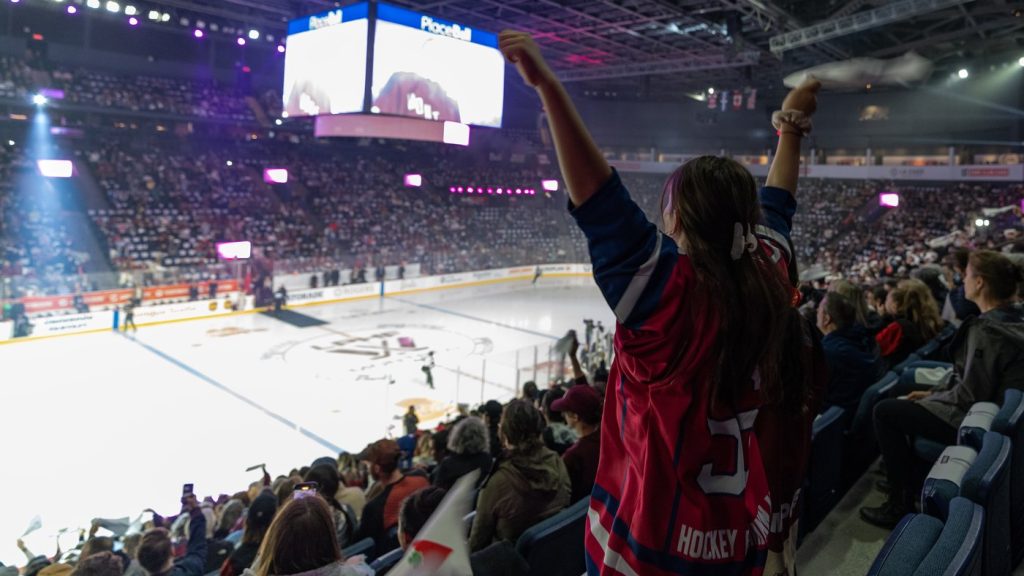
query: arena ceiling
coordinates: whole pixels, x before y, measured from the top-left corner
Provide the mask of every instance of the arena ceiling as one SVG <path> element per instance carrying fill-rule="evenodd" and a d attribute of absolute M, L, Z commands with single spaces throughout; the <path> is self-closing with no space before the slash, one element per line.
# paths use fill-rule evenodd
<path fill-rule="evenodd" d="M 518 0 L 390 0 L 396 4 L 492 31 L 513 28 L 533 33 L 561 75 L 588 90 L 624 97 L 657 97 L 699 91 L 709 86 L 749 86 L 767 89 L 780 86 L 779 78 L 791 71 L 824 62 L 858 56 L 893 57 L 912 49 L 935 61 L 939 69 L 957 67 L 986 56 L 1024 50 L 1024 1 L 992 0 Z M 214 17 L 243 18 L 246 23 L 282 30 L 286 20 L 337 6 L 337 2 L 325 0 L 158 0 L 155 4 Z"/>

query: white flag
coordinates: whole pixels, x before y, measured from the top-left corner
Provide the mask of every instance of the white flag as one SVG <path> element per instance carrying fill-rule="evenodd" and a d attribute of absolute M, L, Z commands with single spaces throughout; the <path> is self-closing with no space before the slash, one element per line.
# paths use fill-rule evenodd
<path fill-rule="evenodd" d="M 464 518 L 472 508 L 472 500 L 480 471 L 474 471 L 458 480 L 408 548 L 401 561 L 389 572 L 387 576 L 472 576 L 469 558 L 469 549 L 464 522 Z"/>
<path fill-rule="evenodd" d="M 42 527 L 42 521 L 41 517 L 37 515 L 32 519 L 27 528 L 20 538 L 22 538 L 38 530 Z"/>

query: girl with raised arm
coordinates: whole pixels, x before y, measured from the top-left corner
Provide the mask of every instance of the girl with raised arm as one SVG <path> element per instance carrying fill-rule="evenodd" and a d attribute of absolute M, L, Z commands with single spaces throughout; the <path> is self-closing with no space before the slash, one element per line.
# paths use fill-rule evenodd
<path fill-rule="evenodd" d="M 794 298 L 790 233 L 798 172 L 800 138 L 809 130 L 819 85 L 814 80 L 791 92 L 773 120 L 780 133 L 778 152 L 760 195 L 751 173 L 732 159 L 706 156 L 685 163 L 670 176 L 663 191 L 663 233 L 645 217 L 594 143 L 563 86 L 553 74 L 530 35 L 508 31 L 500 35 L 500 49 L 540 97 L 548 117 L 573 216 L 588 240 L 595 280 L 618 321 L 602 421 L 600 466 L 591 496 L 585 547 L 588 575 L 763 574 L 769 554 L 769 533 L 775 520 L 766 468 L 754 429 L 761 405 L 787 395 L 780 377 Z M 785 568 L 771 568 L 771 574 L 785 573 Z"/>

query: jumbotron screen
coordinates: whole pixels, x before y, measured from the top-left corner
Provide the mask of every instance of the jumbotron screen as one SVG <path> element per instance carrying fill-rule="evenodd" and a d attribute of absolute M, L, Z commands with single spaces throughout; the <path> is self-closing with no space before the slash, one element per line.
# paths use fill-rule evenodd
<path fill-rule="evenodd" d="M 283 93 L 283 109 L 289 117 L 310 116 L 359 112 L 363 112 L 369 23 L 367 3 L 361 3 L 294 20 L 289 23 Z"/>
<path fill-rule="evenodd" d="M 371 112 L 499 128 L 502 121 L 504 85 L 504 61 L 499 49 L 496 35 L 444 20 L 388 5 L 378 3 L 372 66 Z"/>

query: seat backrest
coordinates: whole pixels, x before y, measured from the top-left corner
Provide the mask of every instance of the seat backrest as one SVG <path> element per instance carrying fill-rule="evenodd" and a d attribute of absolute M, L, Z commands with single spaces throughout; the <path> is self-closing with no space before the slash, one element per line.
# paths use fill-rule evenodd
<path fill-rule="evenodd" d="M 912 353 L 902 362 L 893 367 L 892 370 L 898 374 L 901 374 L 906 367 L 912 363 L 920 361 L 922 358 L 916 354 Z"/>
<path fill-rule="evenodd" d="M 950 504 L 949 513 L 941 533 L 932 548 L 915 571 L 913 576 L 933 576 L 937 574 L 952 576 L 977 576 L 981 575 L 984 526 L 984 512 L 981 506 L 963 497 L 956 497 Z"/>
<path fill-rule="evenodd" d="M 807 488 L 800 528 L 809 534 L 827 514 L 838 500 L 842 486 L 842 480 L 844 433 L 847 417 L 847 411 L 837 406 L 832 406 L 813 421 L 811 436 L 811 449 L 807 479 Z"/>
<path fill-rule="evenodd" d="M 992 430 L 1009 438 L 1011 443 L 1010 503 L 1011 519 L 1011 541 L 1013 552 L 1013 565 L 1018 565 L 1024 558 L 1024 393 L 1017 389 L 1006 389 L 1002 406 L 992 423 Z"/>
<path fill-rule="evenodd" d="M 948 446 L 941 454 L 929 472 L 924 482 L 921 494 L 921 504 L 922 512 L 944 520 L 947 516 L 950 503 L 956 496 L 960 495 L 964 477 L 977 459 L 978 454 L 974 449 L 967 446 Z"/>
<path fill-rule="evenodd" d="M 586 571 L 584 552 L 584 542 L 586 515 L 590 502 L 590 498 L 584 498 L 552 517 L 542 521 L 525 531 L 517 541 L 516 550 L 530 564 L 530 576 L 578 576 Z"/>
<path fill-rule="evenodd" d="M 375 544 L 374 539 L 369 537 L 363 539 L 348 546 L 342 550 L 342 554 L 346 558 L 359 555 L 366 555 L 372 557 Z"/>
<path fill-rule="evenodd" d="M 372 562 L 370 566 L 375 572 L 376 576 L 384 576 L 390 570 L 399 563 L 403 556 L 405 551 L 401 548 L 397 548 L 382 555 Z"/>
<path fill-rule="evenodd" d="M 1010 440 L 996 432 L 987 432 L 984 438 L 983 447 L 974 463 L 964 476 L 961 488 L 961 495 L 983 506 L 986 512 L 984 546 L 983 573 L 987 576 L 1006 576 L 1010 573 L 1011 561 L 1009 479 L 1010 471 Z"/>
<path fill-rule="evenodd" d="M 914 353 L 922 359 L 929 359 L 938 351 L 940 344 L 937 339 L 931 340 L 914 352 Z"/>
<path fill-rule="evenodd" d="M 939 519 L 923 514 L 912 514 L 905 516 L 889 536 L 868 572 L 868 576 L 904 576 L 912 574 L 914 570 L 929 553 L 942 532 L 943 524 Z"/>
<path fill-rule="evenodd" d="M 981 450 L 985 433 L 991 429 L 993 421 L 1000 409 L 999 405 L 989 402 L 979 402 L 972 405 L 960 426 L 958 432 L 958 444 L 971 447 L 977 451 Z"/>
<path fill-rule="evenodd" d="M 888 396 L 889 392 L 899 381 L 899 374 L 889 371 L 879 380 L 866 389 L 861 398 L 849 429 L 849 435 L 859 442 L 870 442 L 874 445 L 873 436 L 873 413 L 875 405 L 880 401 Z"/>

